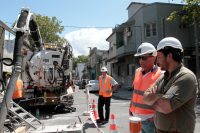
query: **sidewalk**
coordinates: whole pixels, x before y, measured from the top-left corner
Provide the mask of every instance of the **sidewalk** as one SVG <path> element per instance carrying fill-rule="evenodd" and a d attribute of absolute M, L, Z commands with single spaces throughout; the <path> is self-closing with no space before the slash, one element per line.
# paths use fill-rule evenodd
<path fill-rule="evenodd" d="M 112 95 L 113 97 L 122 99 L 127 100 L 131 100 L 132 99 L 133 91 L 121 90 L 116 90 L 118 91 L 114 91 L 114 93 Z"/>

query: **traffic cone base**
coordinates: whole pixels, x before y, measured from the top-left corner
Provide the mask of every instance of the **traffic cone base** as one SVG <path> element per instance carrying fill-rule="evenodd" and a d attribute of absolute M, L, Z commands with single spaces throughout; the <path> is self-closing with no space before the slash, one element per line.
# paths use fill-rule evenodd
<path fill-rule="evenodd" d="M 109 133 L 118 133 L 117 128 L 117 127 L 115 119 L 115 115 L 113 114 L 111 114 L 110 127 Z"/>
<path fill-rule="evenodd" d="M 92 107 L 94 115 L 96 120 L 100 120 L 99 119 L 96 107 L 95 100 L 93 98 L 93 103 Z M 87 118 L 90 120 L 91 120 L 91 117 Z"/>

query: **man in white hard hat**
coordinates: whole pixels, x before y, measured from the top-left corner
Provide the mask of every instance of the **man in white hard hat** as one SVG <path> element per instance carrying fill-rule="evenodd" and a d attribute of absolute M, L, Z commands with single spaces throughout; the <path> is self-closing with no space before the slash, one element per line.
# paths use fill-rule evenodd
<path fill-rule="evenodd" d="M 137 69 L 135 73 L 135 77 L 133 82 L 134 88 L 132 100 L 131 100 L 129 112 L 130 116 L 138 117 L 141 118 L 142 124 L 142 133 L 153 133 L 155 128 L 155 126 L 153 123 L 153 118 L 155 110 L 153 107 L 154 106 L 150 106 L 142 102 L 144 92 L 155 83 L 155 82 L 163 72 L 162 72 L 158 66 L 154 64 L 156 60 L 156 51 L 155 47 L 152 44 L 145 42 L 138 47 L 137 52 L 134 56 L 139 58 L 139 62 L 141 67 Z"/>
<path fill-rule="evenodd" d="M 157 61 L 159 64 L 161 69 L 166 71 L 155 83 L 154 85 L 147 90 L 144 94 L 143 100 L 146 104 L 151 105 L 156 109 L 155 114 L 154 121 L 156 128 L 155 132 L 159 133 L 163 132 L 172 133 L 193 133 L 195 126 L 195 112 L 194 110 L 196 103 L 198 89 L 196 77 L 192 71 L 183 66 L 182 61 L 182 55 L 183 49 L 180 41 L 173 37 L 168 37 L 163 39 L 158 43 L 157 50 Z"/>
<path fill-rule="evenodd" d="M 107 69 L 106 67 L 102 67 L 101 70 L 102 75 L 100 76 L 99 77 L 99 93 L 98 106 L 98 110 L 99 120 L 97 120 L 97 123 L 101 123 L 104 124 L 108 123 L 110 115 L 110 104 L 111 100 L 112 92 L 117 88 L 118 84 L 111 76 L 107 75 Z M 104 114 L 103 107 L 105 104 L 105 117 L 104 119 Z"/>

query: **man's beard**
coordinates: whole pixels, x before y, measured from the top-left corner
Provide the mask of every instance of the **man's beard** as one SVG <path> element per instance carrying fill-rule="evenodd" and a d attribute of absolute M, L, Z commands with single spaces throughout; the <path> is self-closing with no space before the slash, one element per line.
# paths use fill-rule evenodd
<path fill-rule="evenodd" d="M 169 64 L 166 59 L 162 62 L 161 70 L 163 70 L 167 71 L 167 70 L 169 66 Z"/>

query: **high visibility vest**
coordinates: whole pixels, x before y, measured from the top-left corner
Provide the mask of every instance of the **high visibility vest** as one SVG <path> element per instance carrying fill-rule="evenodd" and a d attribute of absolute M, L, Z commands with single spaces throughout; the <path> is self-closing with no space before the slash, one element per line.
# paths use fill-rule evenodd
<path fill-rule="evenodd" d="M 107 75 L 105 80 L 102 87 L 102 83 L 103 77 L 101 76 L 99 76 L 99 89 L 100 87 L 99 91 L 99 95 L 102 95 L 104 97 L 111 97 L 112 95 L 112 93 L 108 94 L 105 92 L 107 91 L 111 89 L 112 89 L 111 81 L 112 77 L 108 75 Z"/>
<path fill-rule="evenodd" d="M 23 96 L 23 91 L 22 84 L 22 80 L 18 79 L 16 84 L 14 93 L 13 94 L 12 99 L 18 98 L 22 98 Z"/>
<path fill-rule="evenodd" d="M 153 85 L 160 75 L 161 73 L 161 71 L 159 67 L 156 68 L 158 69 L 154 72 L 151 72 L 143 78 L 142 79 L 143 74 L 141 72 L 142 68 L 140 67 L 137 72 L 135 76 L 135 78 L 133 82 L 134 86 L 133 97 L 132 96 L 132 101 L 130 109 L 130 112 L 135 112 L 133 113 L 138 114 L 147 115 L 154 114 L 155 110 L 153 107 L 154 106 L 150 106 L 144 103 L 143 102 L 143 95 L 145 91 Z"/>

